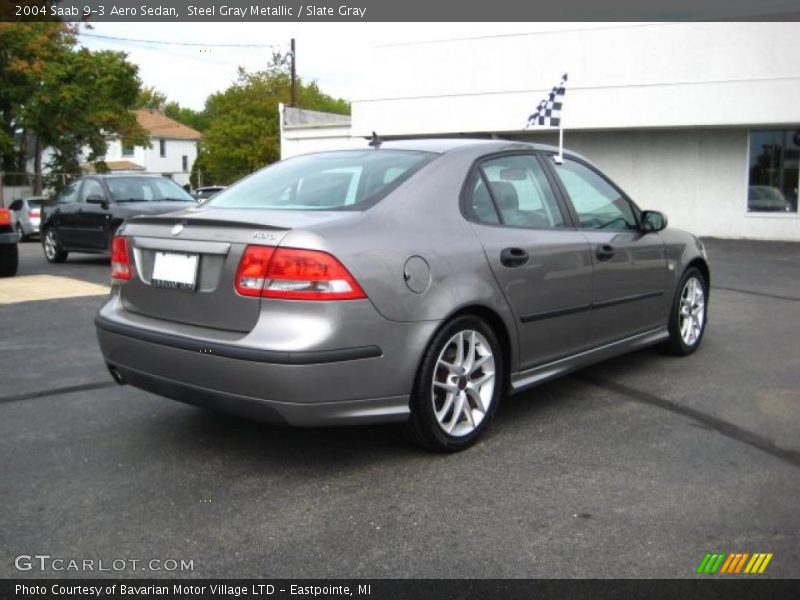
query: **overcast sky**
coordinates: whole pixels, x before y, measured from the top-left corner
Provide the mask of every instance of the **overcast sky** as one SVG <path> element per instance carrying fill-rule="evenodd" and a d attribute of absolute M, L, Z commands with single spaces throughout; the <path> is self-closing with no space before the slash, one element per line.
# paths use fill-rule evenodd
<path fill-rule="evenodd" d="M 584 27 L 607 27 L 613 24 L 493 23 L 390 23 L 154 23 L 93 23 L 93 30 L 81 29 L 80 43 L 89 48 L 127 51 L 130 60 L 139 66 L 139 73 L 145 85 L 154 86 L 170 98 L 194 109 L 202 109 L 207 95 L 225 89 L 234 79 L 239 65 L 251 71 L 263 68 L 271 55 L 270 48 L 233 48 L 215 47 L 211 44 L 271 44 L 288 52 L 290 38 L 295 37 L 297 46 L 298 73 L 305 81 L 316 80 L 324 92 L 350 100 L 359 99 L 362 89 L 370 85 L 368 58 L 370 50 L 380 45 L 558 29 L 572 29 Z M 158 44 L 105 39 L 89 36 L 102 36 L 168 42 L 172 44 Z M 206 46 L 180 46 L 195 43 L 210 44 Z"/>

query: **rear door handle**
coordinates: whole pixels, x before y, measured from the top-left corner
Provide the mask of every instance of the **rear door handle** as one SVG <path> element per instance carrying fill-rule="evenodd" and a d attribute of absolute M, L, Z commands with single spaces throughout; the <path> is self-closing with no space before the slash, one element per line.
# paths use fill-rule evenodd
<path fill-rule="evenodd" d="M 596 254 L 597 259 L 601 261 L 610 260 L 615 254 L 615 249 L 610 244 L 604 244 L 597 247 Z"/>
<path fill-rule="evenodd" d="M 500 258 L 501 264 L 507 267 L 517 267 L 525 265 L 529 258 L 528 252 L 520 248 L 506 248 L 501 251 Z"/>

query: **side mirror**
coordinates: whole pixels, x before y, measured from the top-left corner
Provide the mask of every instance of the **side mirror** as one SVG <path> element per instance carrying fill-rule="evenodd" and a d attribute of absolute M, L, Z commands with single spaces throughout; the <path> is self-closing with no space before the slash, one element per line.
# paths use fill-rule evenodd
<path fill-rule="evenodd" d="M 666 215 L 658 211 L 646 210 L 641 213 L 641 221 L 642 231 L 647 233 L 660 231 L 666 228 L 668 223 Z"/>
<path fill-rule="evenodd" d="M 94 204 L 99 205 L 103 208 L 108 208 L 108 201 L 100 195 L 91 195 L 86 197 L 85 201 L 89 204 Z"/>

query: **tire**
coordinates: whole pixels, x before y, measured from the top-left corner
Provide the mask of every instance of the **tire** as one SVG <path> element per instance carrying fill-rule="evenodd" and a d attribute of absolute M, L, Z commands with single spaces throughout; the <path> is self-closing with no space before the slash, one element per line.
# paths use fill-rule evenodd
<path fill-rule="evenodd" d="M 404 433 L 411 442 L 438 452 L 456 452 L 471 446 L 488 427 L 498 407 L 503 390 L 504 376 L 503 356 L 497 336 L 486 322 L 475 316 L 464 316 L 456 318 L 437 332 L 423 357 L 413 389 L 410 404 L 411 416 L 404 426 Z"/>
<path fill-rule="evenodd" d="M 4 244 L 0 246 L 0 277 L 10 277 L 16 275 L 18 268 L 18 248 L 17 244 Z"/>
<path fill-rule="evenodd" d="M 699 347 L 705 331 L 707 320 L 707 313 L 708 285 L 704 276 L 697 268 L 691 267 L 685 271 L 676 289 L 675 296 L 671 305 L 668 328 L 670 338 L 659 347 L 665 352 L 677 356 L 686 356 L 693 353 Z"/>
<path fill-rule="evenodd" d="M 27 238 L 21 225 L 18 221 L 15 227 L 15 230 L 19 238 L 19 242 L 24 242 Z"/>
<path fill-rule="evenodd" d="M 63 263 L 67 258 L 68 252 L 62 249 L 56 232 L 53 227 L 49 227 L 42 232 L 42 244 L 45 257 L 48 262 L 53 263 Z"/>

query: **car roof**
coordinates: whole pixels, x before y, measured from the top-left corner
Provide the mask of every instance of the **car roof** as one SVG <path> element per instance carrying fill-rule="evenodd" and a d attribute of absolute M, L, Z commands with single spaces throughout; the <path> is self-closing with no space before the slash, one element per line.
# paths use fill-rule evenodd
<path fill-rule="evenodd" d="M 383 140 L 378 149 L 387 149 L 426 152 L 441 154 L 462 151 L 478 150 L 483 154 L 491 154 L 496 152 L 521 151 L 539 151 L 557 153 L 558 147 L 551 145 L 511 139 L 494 139 L 461 137 L 457 138 L 416 138 L 389 140 Z M 352 148 L 308 153 L 306 156 L 328 152 L 345 151 L 362 151 L 366 149 L 367 138 L 365 138 L 365 148 Z M 567 156 L 578 158 L 592 164 L 588 159 L 575 152 L 564 149 L 563 154 Z"/>
<path fill-rule="evenodd" d="M 82 176 L 82 178 L 91 177 L 97 177 L 105 179 L 122 178 L 148 178 L 153 179 L 157 178 L 170 179 L 159 174 L 141 173 L 92 173 Z"/>
<path fill-rule="evenodd" d="M 442 153 L 468 148 L 484 148 L 487 152 L 498 151 L 508 149 L 510 145 L 517 145 L 522 149 L 530 149 L 546 151 L 558 151 L 557 147 L 549 145 L 517 140 L 473 138 L 462 137 L 464 138 L 425 138 L 394 140 L 386 140 L 381 143 L 381 148 L 392 149 L 412 150 Z"/>

